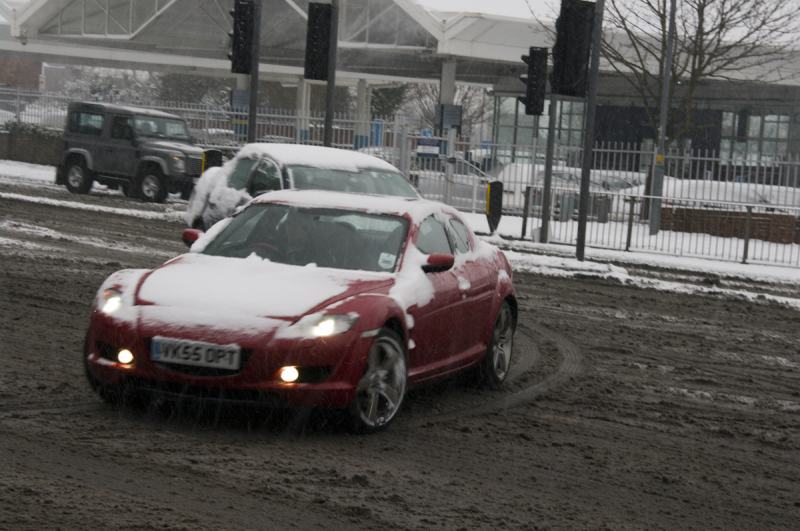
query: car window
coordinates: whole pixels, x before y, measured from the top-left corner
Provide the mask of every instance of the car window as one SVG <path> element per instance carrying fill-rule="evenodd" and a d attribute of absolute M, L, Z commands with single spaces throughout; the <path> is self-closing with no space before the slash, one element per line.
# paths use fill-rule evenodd
<path fill-rule="evenodd" d="M 113 139 L 128 140 L 133 140 L 133 127 L 132 119 L 127 116 L 115 116 L 112 121 L 111 136 Z"/>
<path fill-rule="evenodd" d="M 452 217 L 449 221 L 453 242 L 457 253 L 468 253 L 471 249 L 468 233 L 468 230 L 462 222 Z"/>
<path fill-rule="evenodd" d="M 281 190 L 280 174 L 275 164 L 270 161 L 262 161 L 253 174 L 250 185 L 249 191 L 250 195 L 254 196 L 268 191 Z"/>
<path fill-rule="evenodd" d="M 258 162 L 257 159 L 249 158 L 242 158 L 237 161 L 233 170 L 228 179 L 228 185 L 232 188 L 239 190 L 244 189 L 247 185 L 249 176 L 254 165 Z"/>
<path fill-rule="evenodd" d="M 102 131 L 104 123 L 104 116 L 101 114 L 86 112 L 74 112 L 69 115 L 68 126 L 69 131 L 75 133 L 93 135 L 99 136 Z"/>
<path fill-rule="evenodd" d="M 421 223 L 417 236 L 416 246 L 423 254 L 441 253 L 450 254 L 452 251 L 446 233 L 444 225 L 433 216 L 430 216 Z"/>
<path fill-rule="evenodd" d="M 288 169 L 293 181 L 293 187 L 300 190 L 309 189 L 398 196 L 403 197 L 418 197 L 419 195 L 413 187 L 401 174 L 377 169 L 362 168 L 355 172 L 343 170 L 305 166 L 290 166 Z"/>

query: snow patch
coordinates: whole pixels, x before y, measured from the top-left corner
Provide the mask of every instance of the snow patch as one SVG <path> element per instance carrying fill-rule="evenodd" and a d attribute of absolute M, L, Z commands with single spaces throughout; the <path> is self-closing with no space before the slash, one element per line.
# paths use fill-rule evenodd
<path fill-rule="evenodd" d="M 180 220 L 182 216 L 180 212 L 168 210 L 161 212 L 145 210 L 128 209 L 95 205 L 87 203 L 52 199 L 48 198 L 30 196 L 22 194 L 4 192 L 0 192 L 0 199 L 7 199 L 72 209 L 119 215 L 151 220 L 162 220 L 171 221 Z"/>

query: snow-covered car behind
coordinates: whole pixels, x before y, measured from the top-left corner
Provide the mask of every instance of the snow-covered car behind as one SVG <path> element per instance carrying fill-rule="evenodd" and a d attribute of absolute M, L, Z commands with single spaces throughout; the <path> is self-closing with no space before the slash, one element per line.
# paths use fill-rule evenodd
<path fill-rule="evenodd" d="M 204 173 L 196 184 L 185 214 L 185 220 L 188 226 L 203 229 L 232 214 L 234 210 L 256 196 L 266 192 L 284 189 L 311 189 L 417 198 L 419 194 L 395 167 L 383 160 L 361 153 L 325 147 L 293 144 L 252 143 L 242 148 L 236 156 L 221 167 L 211 168 Z"/>

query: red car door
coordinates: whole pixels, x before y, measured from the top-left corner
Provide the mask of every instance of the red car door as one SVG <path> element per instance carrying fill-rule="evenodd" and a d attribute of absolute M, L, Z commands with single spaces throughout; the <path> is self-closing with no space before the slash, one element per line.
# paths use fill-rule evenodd
<path fill-rule="evenodd" d="M 482 354 L 486 347 L 486 332 L 491 303 L 491 299 L 496 281 L 497 272 L 492 269 L 484 258 L 469 255 L 475 246 L 468 229 L 459 219 L 452 217 L 448 219 L 447 226 L 457 256 L 456 265 L 453 270 L 457 278 L 461 309 L 462 331 L 459 342 L 459 351 L 466 357 Z"/>
<path fill-rule="evenodd" d="M 420 306 L 415 305 L 408 310 L 413 320 L 413 325 L 410 329 L 411 347 L 408 351 L 410 379 L 416 379 L 417 375 L 424 373 L 429 377 L 448 368 L 451 359 L 458 349 L 458 337 L 463 332 L 459 312 L 455 311 L 461 300 L 457 277 L 452 270 L 449 271 L 425 273 L 427 277 L 433 285 L 435 297 L 429 302 Z M 444 224 L 431 215 L 421 223 L 416 236 L 416 246 L 423 254 L 440 253 L 453 254 Z"/>

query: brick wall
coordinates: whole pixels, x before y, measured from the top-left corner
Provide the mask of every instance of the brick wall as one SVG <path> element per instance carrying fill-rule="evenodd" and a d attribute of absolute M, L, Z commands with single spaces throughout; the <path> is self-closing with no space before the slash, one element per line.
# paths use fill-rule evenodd
<path fill-rule="evenodd" d="M 663 207 L 661 213 L 662 229 L 679 232 L 702 233 L 710 234 L 715 236 L 744 238 L 746 231 L 747 212 L 707 209 L 698 209 L 674 207 Z M 753 212 L 750 225 L 750 238 L 779 243 L 800 243 L 800 218 L 794 215 L 768 212 Z"/>
<path fill-rule="evenodd" d="M 6 85 L 17 88 L 29 90 L 37 90 L 39 87 L 39 80 L 43 62 L 21 57 L 15 57 L 8 53 L 0 52 L 0 85 Z"/>

